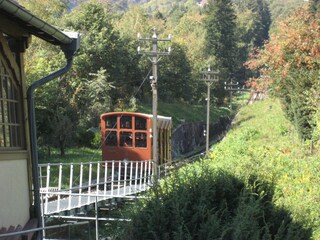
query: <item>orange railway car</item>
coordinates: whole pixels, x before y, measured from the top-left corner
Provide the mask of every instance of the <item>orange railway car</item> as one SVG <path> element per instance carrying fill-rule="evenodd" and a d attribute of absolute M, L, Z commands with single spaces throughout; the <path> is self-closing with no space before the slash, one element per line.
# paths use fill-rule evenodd
<path fill-rule="evenodd" d="M 126 160 L 130 161 L 148 160 L 152 160 L 152 125 L 153 115 L 130 112 L 111 112 L 102 114 L 100 118 L 101 122 L 101 131 L 103 144 L 102 145 L 102 161 L 119 160 Z M 158 154 L 159 164 L 167 163 L 171 162 L 172 157 L 171 148 L 171 134 L 172 122 L 171 117 L 158 116 L 157 119 L 158 143 Z"/>

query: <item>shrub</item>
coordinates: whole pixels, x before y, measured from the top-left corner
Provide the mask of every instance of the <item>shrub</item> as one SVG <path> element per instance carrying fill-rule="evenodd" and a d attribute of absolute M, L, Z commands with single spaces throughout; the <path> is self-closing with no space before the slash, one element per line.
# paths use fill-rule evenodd
<path fill-rule="evenodd" d="M 131 221 L 118 239 L 242 239 L 309 239 L 310 231 L 302 229 L 300 225 L 292 222 L 289 213 L 272 205 L 273 187 L 253 176 L 246 180 L 239 179 L 221 170 L 213 170 L 205 162 L 192 166 L 188 166 L 152 189 L 150 198 L 142 202 L 132 211 Z"/>

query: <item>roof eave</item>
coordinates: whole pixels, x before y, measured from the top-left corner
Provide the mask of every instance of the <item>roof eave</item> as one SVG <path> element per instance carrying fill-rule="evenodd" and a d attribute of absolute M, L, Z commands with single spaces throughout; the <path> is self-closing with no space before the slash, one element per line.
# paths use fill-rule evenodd
<path fill-rule="evenodd" d="M 56 45 L 66 45 L 70 44 L 73 40 L 66 34 L 55 27 L 49 24 L 32 14 L 20 5 L 19 4 L 9 0 L 0 0 L 0 10 L 4 13 L 9 17 L 15 20 L 17 20 L 22 24 L 34 35 L 46 41 Z"/>

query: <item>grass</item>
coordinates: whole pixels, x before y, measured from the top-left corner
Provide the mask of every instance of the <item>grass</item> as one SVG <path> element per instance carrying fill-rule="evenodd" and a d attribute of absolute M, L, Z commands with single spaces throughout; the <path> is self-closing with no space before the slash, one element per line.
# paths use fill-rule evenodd
<path fill-rule="evenodd" d="M 320 239 L 320 191 L 319 187 L 320 177 L 320 163 L 318 153 L 311 154 L 308 146 L 302 144 L 296 135 L 291 125 L 285 118 L 280 106 L 279 102 L 274 99 L 270 99 L 250 106 L 243 107 L 237 116 L 234 127 L 220 144 L 215 147 L 210 156 L 213 167 L 225 170 L 239 177 L 245 177 L 255 173 L 259 178 L 274 184 L 275 188 L 275 194 L 273 200 L 275 205 L 290 211 L 294 222 L 302 222 L 305 228 L 311 228 L 313 232 L 313 239 Z"/>
<path fill-rule="evenodd" d="M 51 153 L 49 157 L 45 149 L 40 149 L 39 154 L 39 163 L 49 163 L 47 162 L 54 163 L 69 163 L 92 162 L 101 161 L 102 159 L 101 149 L 94 149 L 82 147 L 83 148 L 70 148 L 66 149 L 66 152 L 64 156 L 61 156 L 59 150 L 54 148 L 51 149 Z"/>
<path fill-rule="evenodd" d="M 184 103 L 159 103 L 158 108 L 158 114 L 165 116 L 171 116 L 173 121 L 173 127 L 177 127 L 180 124 L 184 122 L 191 122 L 206 121 L 207 111 L 207 107 L 205 102 L 203 105 L 192 105 Z M 211 106 L 210 115 L 210 122 L 217 122 L 220 116 L 225 117 L 230 115 L 230 110 L 225 107 L 217 107 Z M 152 105 L 143 105 L 138 108 L 138 112 L 148 113 L 151 114 L 152 112 Z"/>
<path fill-rule="evenodd" d="M 274 99 L 268 99 L 252 105 L 243 107 L 237 115 L 233 127 L 224 140 L 215 146 L 208 158 L 182 169 L 174 176 L 165 181 L 160 187 L 151 192 L 151 197 L 138 208 L 133 211 L 133 220 L 124 231 L 126 236 L 140 236 L 159 239 L 207 239 L 211 237 L 223 239 L 320 239 L 320 164 L 317 148 L 312 155 L 308 144 L 301 144 L 291 125 L 285 118 L 278 101 Z M 136 239 L 128 237 L 123 239 Z"/>

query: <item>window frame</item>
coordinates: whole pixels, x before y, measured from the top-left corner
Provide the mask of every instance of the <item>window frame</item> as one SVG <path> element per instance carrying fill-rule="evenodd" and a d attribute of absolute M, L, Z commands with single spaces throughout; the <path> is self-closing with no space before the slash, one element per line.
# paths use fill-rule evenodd
<path fill-rule="evenodd" d="M 21 86 L 13 76 L 9 67 L 5 59 L 2 51 L 0 51 L 0 151 L 22 150 L 25 149 L 24 128 L 22 121 L 22 100 Z M 1 43 L 0 41 L 0 47 L 2 47 Z"/>

